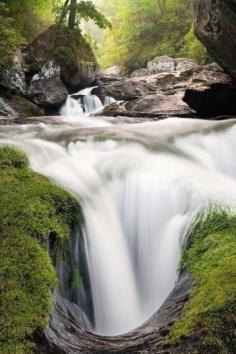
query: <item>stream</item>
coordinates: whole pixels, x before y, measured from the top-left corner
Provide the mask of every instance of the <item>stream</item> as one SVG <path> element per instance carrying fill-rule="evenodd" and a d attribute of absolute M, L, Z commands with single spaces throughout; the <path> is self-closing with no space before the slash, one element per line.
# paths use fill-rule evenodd
<path fill-rule="evenodd" d="M 182 248 L 190 226 L 199 211 L 213 203 L 228 206 L 233 209 L 236 202 L 236 126 L 234 121 L 211 122 L 198 120 L 170 118 L 159 122 L 150 121 L 132 124 L 121 121 L 118 125 L 103 117 L 93 116 L 114 100 L 108 96 L 102 103 L 99 97 L 92 95 L 92 88 L 88 88 L 70 96 L 60 112 L 61 116 L 47 124 L 35 121 L 28 124 L 14 124 L 0 125 L 0 144 L 15 144 L 27 152 L 32 168 L 73 193 L 81 203 L 84 220 L 83 232 L 75 232 L 71 237 L 71 256 L 80 273 L 81 259 L 84 263 L 81 284 L 72 289 L 68 288 L 67 275 L 62 261 L 57 267 L 61 284 L 61 295 L 79 306 L 83 315 L 83 325 L 90 331 L 99 335 L 114 336 L 126 333 L 145 323 L 161 306 L 175 286 L 179 276 L 178 269 Z"/>

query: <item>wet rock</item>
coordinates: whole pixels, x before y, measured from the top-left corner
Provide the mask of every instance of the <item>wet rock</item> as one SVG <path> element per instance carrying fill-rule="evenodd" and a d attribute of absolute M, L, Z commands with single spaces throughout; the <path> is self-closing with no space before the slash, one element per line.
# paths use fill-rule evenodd
<path fill-rule="evenodd" d="M 216 62 L 225 69 L 227 73 L 231 75 L 232 78 L 236 79 L 236 9 L 235 0 L 201 0 L 199 3 L 197 18 L 195 26 L 195 31 L 198 38 L 207 48 L 209 52 Z"/>
<path fill-rule="evenodd" d="M 67 90 L 63 84 L 60 78 L 60 67 L 50 60 L 49 62 L 43 65 L 41 71 L 33 76 L 29 84 L 27 92 L 27 96 L 35 103 L 40 106 L 45 107 L 58 107 L 66 101 L 68 94 Z"/>
<path fill-rule="evenodd" d="M 26 93 L 26 84 L 24 68 L 23 62 L 22 55 L 20 50 L 18 50 L 10 60 L 10 63 L 8 68 L 4 70 L 0 73 L 0 85 L 1 87 L 14 92 L 24 94 Z"/>
<path fill-rule="evenodd" d="M 139 328 L 129 333 L 115 337 L 108 337 L 98 336 L 85 329 L 81 320 L 81 311 L 79 307 L 71 303 L 57 294 L 55 294 L 53 311 L 49 323 L 49 325 L 45 331 L 43 339 L 41 335 L 38 345 L 37 353 L 81 353 L 86 354 L 97 353 L 118 353 L 122 354 L 133 353 L 137 354 L 152 353 L 161 353 L 180 354 L 189 353 L 189 346 L 185 344 L 184 350 L 177 345 L 167 344 L 166 340 L 170 329 L 177 319 L 181 317 L 184 311 L 184 306 L 190 290 L 193 284 L 191 278 L 188 274 L 182 274 L 175 288 L 162 306 L 153 317 Z"/>

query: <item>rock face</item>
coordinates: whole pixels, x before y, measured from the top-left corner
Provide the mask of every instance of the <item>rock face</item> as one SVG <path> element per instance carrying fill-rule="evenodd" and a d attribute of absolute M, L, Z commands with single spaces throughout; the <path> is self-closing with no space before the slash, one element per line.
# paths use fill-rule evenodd
<path fill-rule="evenodd" d="M 11 91 L 23 94 L 27 93 L 26 92 L 26 80 L 25 76 L 24 67 L 21 51 L 17 49 L 17 51 L 13 57 L 12 57 L 10 66 L 6 69 L 1 72 L 0 75 L 0 86 L 5 89 L 7 89 Z"/>
<path fill-rule="evenodd" d="M 212 56 L 226 71 L 232 78 L 236 80 L 236 4 L 235 0 L 201 0 L 199 4 L 198 13 L 195 28 L 196 34 L 200 41 L 205 45 Z"/>
<path fill-rule="evenodd" d="M 185 93 L 180 91 L 178 92 L 173 91 L 167 94 L 161 93 L 153 95 L 149 95 L 139 99 L 129 102 L 125 104 L 125 108 L 129 111 L 134 111 L 157 114 L 162 112 L 162 113 L 166 112 L 173 113 L 174 116 L 177 113 L 190 113 L 189 106 L 182 100 Z"/>
<path fill-rule="evenodd" d="M 111 96 L 118 100 L 125 101 L 120 103 L 117 110 L 115 110 L 115 105 L 106 108 L 103 114 L 111 115 L 115 116 L 122 115 L 137 117 L 160 117 L 164 118 L 170 116 L 192 116 L 194 111 L 196 116 L 205 117 L 214 117 L 224 115 L 236 115 L 236 89 L 229 75 L 225 73 L 221 67 L 215 63 L 203 66 L 198 66 L 195 60 L 184 58 L 174 59 L 164 56 L 155 59 L 148 64 L 148 68 L 136 70 L 130 77 L 101 81 L 101 85 L 100 94 Z"/>
<path fill-rule="evenodd" d="M 84 328 L 82 323 L 78 320 L 81 316 L 79 307 L 73 304 L 56 294 L 54 298 L 54 307 L 48 328 L 46 329 L 44 338 L 38 338 L 39 345 L 37 353 L 81 353 L 86 354 L 97 353 L 120 353 L 124 354 L 129 353 L 142 354 L 146 353 L 175 354 L 186 354 L 190 352 L 192 344 L 184 343 L 184 346 L 167 344 L 166 341 L 171 328 L 176 320 L 183 314 L 184 309 L 184 305 L 188 299 L 192 283 L 191 277 L 187 274 L 183 274 L 180 278 L 178 283 L 173 291 L 160 309 L 152 318 L 139 328 L 127 334 L 114 337 L 104 337 L 95 335 Z"/>
<path fill-rule="evenodd" d="M 91 49 L 79 31 L 72 31 L 62 26 L 59 31 L 58 27 L 52 26 L 38 37 L 24 49 L 18 50 L 12 58 L 10 66 L 0 72 L 0 85 L 1 109 L 2 114 L 8 115 L 14 112 L 14 116 L 37 114 L 40 108 L 34 107 L 33 103 L 41 107 L 58 109 L 65 101 L 68 95 L 68 90 L 87 86 L 91 84 L 96 80 L 99 70 L 96 60 Z M 13 94 L 12 99 L 5 101 L 5 96 L 6 92 Z M 14 95 L 22 97 L 22 105 L 20 99 L 16 100 Z M 8 102 L 13 100 L 13 106 Z M 40 115 L 45 114 L 41 110 Z M 26 106 L 24 110 L 23 104 Z"/>
<path fill-rule="evenodd" d="M 101 80 L 102 94 L 114 97 L 115 99 L 125 101 L 122 105 L 119 105 L 119 111 L 130 116 L 151 115 L 161 116 L 176 115 L 191 115 L 191 109 L 182 99 L 184 95 L 184 91 L 189 83 L 189 81 L 193 72 L 193 68 L 197 67 L 197 62 L 190 59 L 181 58 L 177 59 L 170 58 L 166 56 L 162 56 L 154 59 L 153 61 L 148 63 L 148 67 L 143 69 L 136 70 L 129 78 L 119 78 L 115 80 Z M 116 114 L 113 108 L 111 111 L 109 107 L 105 110 L 105 114 Z"/>
<path fill-rule="evenodd" d="M 19 116 L 18 112 L 11 107 L 1 96 L 0 98 L 0 116 L 8 116 L 17 117 Z"/>
<path fill-rule="evenodd" d="M 37 37 L 24 51 L 25 62 L 26 62 L 28 69 L 28 75 L 30 75 L 39 69 L 49 61 L 54 61 L 60 68 L 60 73 L 61 79 L 66 87 L 69 89 L 74 89 L 88 86 L 96 80 L 99 72 L 99 68 L 93 53 L 90 47 L 83 37 L 80 31 L 74 31 L 62 26 L 59 28 L 55 26 L 52 26 Z"/>
<path fill-rule="evenodd" d="M 236 112 L 236 89 L 232 82 L 231 78 L 216 64 L 211 64 L 199 68 L 194 71 L 193 75 L 184 95 L 183 100 L 199 114 L 199 115 L 208 117 L 224 115 L 234 115 Z"/>
<path fill-rule="evenodd" d="M 40 72 L 34 75 L 31 80 L 29 84 L 27 92 L 27 96 L 35 103 L 40 106 L 47 107 L 58 107 L 67 100 L 68 93 L 60 78 L 60 67 L 51 61 L 43 65 Z"/>
<path fill-rule="evenodd" d="M 145 76 L 153 74 L 168 73 L 179 73 L 188 70 L 192 69 L 198 66 L 198 62 L 196 60 L 192 59 L 184 58 L 180 58 L 174 59 L 167 56 L 160 56 L 155 58 L 147 63 L 147 68 L 139 69 L 136 70 L 132 73 L 131 73 L 130 77 L 138 77 Z"/>
<path fill-rule="evenodd" d="M 175 63 L 174 59 L 167 56 L 160 56 L 162 57 L 157 57 L 151 61 L 148 62 L 147 66 L 147 70 L 148 70 L 152 73 L 170 72 L 174 72 L 175 70 Z"/>

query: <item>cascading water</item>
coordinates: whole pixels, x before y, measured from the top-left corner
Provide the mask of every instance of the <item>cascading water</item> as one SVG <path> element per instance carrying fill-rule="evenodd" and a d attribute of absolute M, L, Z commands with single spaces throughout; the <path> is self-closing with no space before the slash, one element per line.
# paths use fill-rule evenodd
<path fill-rule="evenodd" d="M 103 109 L 105 107 L 116 101 L 112 97 L 106 96 L 103 99 L 103 103 L 101 100 L 97 95 L 92 94 L 92 91 L 97 87 L 95 86 L 96 87 L 91 87 L 81 90 L 80 91 L 69 96 L 66 103 L 61 109 L 60 114 L 66 116 L 83 116 L 84 114 L 88 114 L 97 113 Z"/>
<path fill-rule="evenodd" d="M 5 144 L 12 143 L 24 149 L 28 154 L 32 168 L 74 193 L 81 202 L 85 222 L 83 234 L 84 247 L 80 247 L 79 232 L 73 235 L 73 250 L 70 256 L 76 258 L 75 264 L 79 265 L 78 258 L 86 260 L 87 278 L 83 280 L 90 284 L 88 293 L 84 287 L 82 300 L 74 297 L 73 301 L 79 304 L 87 317 L 85 325 L 96 334 L 115 335 L 127 332 L 145 322 L 161 305 L 173 288 L 178 277 L 178 265 L 180 260 L 181 250 L 188 228 L 200 208 L 212 202 L 234 206 L 236 201 L 236 166 L 234 161 L 236 125 L 202 133 L 198 132 L 206 123 L 199 121 L 169 119 L 162 122 L 114 126 L 90 129 L 85 137 L 81 132 L 79 123 L 76 131 L 75 125 L 63 120 L 61 125 L 50 125 L 0 126 L 0 143 Z M 86 301 L 86 296 L 91 297 L 91 301 Z M 92 306 L 91 312 L 85 307 Z M 78 288 L 77 297 L 81 294 Z"/>

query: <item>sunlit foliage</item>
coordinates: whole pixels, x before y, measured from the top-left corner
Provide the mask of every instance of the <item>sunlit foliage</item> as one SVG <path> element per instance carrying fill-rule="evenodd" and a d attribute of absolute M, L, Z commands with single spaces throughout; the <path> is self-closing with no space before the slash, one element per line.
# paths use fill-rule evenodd
<path fill-rule="evenodd" d="M 98 55 L 103 66 L 108 66 L 116 63 L 120 63 L 129 71 L 142 67 L 147 63 L 145 62 L 157 55 L 169 55 L 175 57 L 185 54 L 186 56 L 203 59 L 203 50 L 201 45 L 195 37 L 191 29 L 195 15 L 192 1 L 186 0 L 132 0 L 128 1 L 124 0 L 100 0 L 98 5 L 102 12 L 111 20 L 113 29 L 112 31 L 107 31 L 100 47 L 100 52 L 98 49 Z"/>

